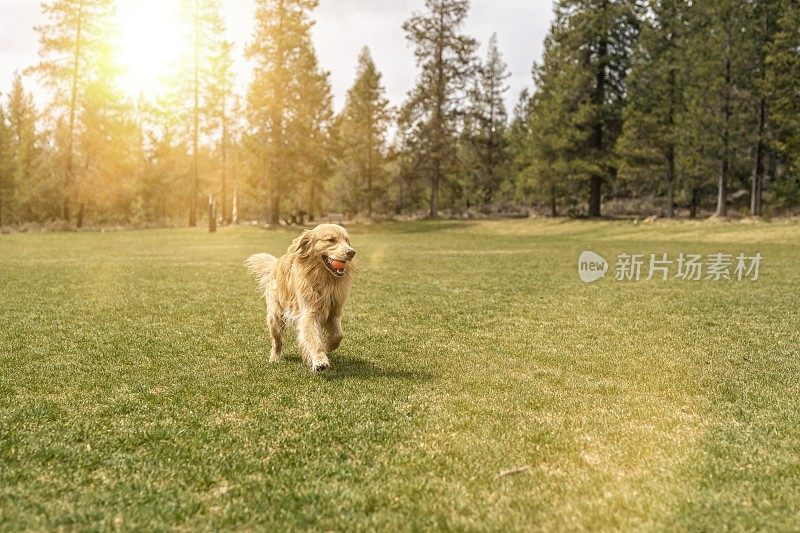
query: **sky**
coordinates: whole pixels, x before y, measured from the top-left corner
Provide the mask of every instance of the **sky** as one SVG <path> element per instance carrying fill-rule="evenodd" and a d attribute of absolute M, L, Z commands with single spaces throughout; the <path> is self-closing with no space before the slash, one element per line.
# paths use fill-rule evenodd
<path fill-rule="evenodd" d="M 346 92 L 353 81 L 358 53 L 364 45 L 369 46 L 376 64 L 382 74 L 388 97 L 393 105 L 400 105 L 414 84 L 417 73 L 412 52 L 400 25 L 413 13 L 424 11 L 424 0 L 322 0 L 313 15 L 316 21 L 312 35 L 321 66 L 329 71 L 337 110 L 343 105 Z M 505 97 L 510 112 L 521 90 L 530 85 L 532 63 L 541 59 L 542 44 L 552 16 L 552 0 L 473 0 L 464 31 L 479 40 L 481 57 L 485 56 L 485 46 L 493 32 L 497 32 L 500 49 L 512 75 L 508 80 L 509 90 Z M 157 74 L 165 74 L 183 43 L 177 32 L 179 0 L 117 0 L 121 58 L 128 67 L 128 73 L 122 82 L 127 92 L 149 96 L 157 94 L 160 87 Z M 0 93 L 9 91 L 13 73 L 37 62 L 38 38 L 33 26 L 44 22 L 39 0 L 0 0 Z M 223 0 L 224 12 L 228 26 L 228 36 L 237 46 L 237 84 L 243 88 L 248 82 L 250 69 L 243 57 L 243 48 L 252 37 L 254 0 Z M 33 79 L 26 79 L 26 86 L 31 88 L 39 99 L 45 97 Z"/>

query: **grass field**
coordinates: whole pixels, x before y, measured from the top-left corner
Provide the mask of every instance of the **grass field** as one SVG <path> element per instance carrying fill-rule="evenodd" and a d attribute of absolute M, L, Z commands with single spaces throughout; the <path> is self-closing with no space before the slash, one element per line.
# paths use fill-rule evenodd
<path fill-rule="evenodd" d="M 519 220 L 515 221 L 391 223 L 350 228 L 361 264 L 345 317 L 345 340 L 328 372 L 315 376 L 302 366 L 292 336 L 283 363 L 269 365 L 263 306 L 241 263 L 254 251 L 283 252 L 296 231 L 225 228 L 213 235 L 197 230 L 0 235 L 0 529 L 144 529 L 395 530 L 646 529 L 651 530 L 796 529 L 800 521 L 800 223 L 658 223 Z M 618 253 L 761 252 L 764 258 L 758 282 L 613 281 L 612 276 L 589 285 L 577 277 L 577 256 L 588 248 L 612 260 Z M 529 469 L 502 477 L 499 473 L 518 466 Z"/>

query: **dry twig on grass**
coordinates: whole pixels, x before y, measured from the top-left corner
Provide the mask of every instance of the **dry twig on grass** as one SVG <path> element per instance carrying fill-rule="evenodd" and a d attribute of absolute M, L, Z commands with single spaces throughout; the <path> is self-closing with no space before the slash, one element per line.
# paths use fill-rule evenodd
<path fill-rule="evenodd" d="M 499 478 L 520 473 L 530 470 L 530 467 L 526 465 L 517 467 L 500 471 L 496 477 Z"/>

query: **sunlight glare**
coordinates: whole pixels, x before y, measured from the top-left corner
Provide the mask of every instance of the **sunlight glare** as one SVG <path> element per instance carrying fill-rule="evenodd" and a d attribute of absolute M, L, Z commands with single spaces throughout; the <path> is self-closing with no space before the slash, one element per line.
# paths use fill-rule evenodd
<path fill-rule="evenodd" d="M 177 0 L 117 0 L 117 11 L 119 34 L 119 59 L 124 70 L 120 82 L 124 92 L 135 99 L 141 95 L 149 101 L 165 92 L 165 80 L 188 48 L 187 40 L 183 32 L 179 4 Z"/>

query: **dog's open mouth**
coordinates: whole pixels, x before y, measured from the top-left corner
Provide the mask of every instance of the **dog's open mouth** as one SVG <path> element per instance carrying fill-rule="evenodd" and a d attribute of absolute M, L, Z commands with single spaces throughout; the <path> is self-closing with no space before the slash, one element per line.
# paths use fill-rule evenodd
<path fill-rule="evenodd" d="M 344 275 L 346 268 L 346 261 L 342 261 L 325 256 L 324 258 L 324 262 L 326 266 L 335 276 L 340 277 Z"/>

